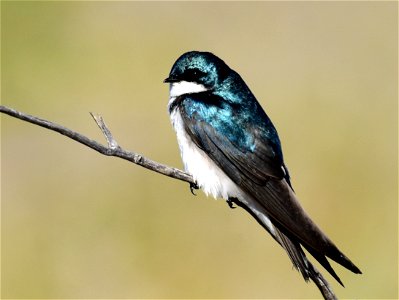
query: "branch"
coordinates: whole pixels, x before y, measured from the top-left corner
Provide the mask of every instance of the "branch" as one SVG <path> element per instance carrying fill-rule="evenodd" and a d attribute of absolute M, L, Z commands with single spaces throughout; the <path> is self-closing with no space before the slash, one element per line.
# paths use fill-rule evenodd
<path fill-rule="evenodd" d="M 327 281 L 317 269 L 313 264 L 308 261 L 310 270 L 310 276 L 311 280 L 315 283 L 318 288 L 324 299 L 329 300 L 336 300 L 338 299 L 334 293 L 331 286 L 330 285 Z"/>
<path fill-rule="evenodd" d="M 198 188 L 191 175 L 180 170 L 154 161 L 143 156 L 143 155 L 128 151 L 121 148 L 116 141 L 100 115 L 90 113 L 105 137 L 108 145 L 107 147 L 81 134 L 55 123 L 33 116 L 15 110 L 4 106 L 0 106 L 0 112 L 30 123 L 55 131 L 72 139 L 106 156 L 113 156 L 121 158 L 148 169 L 169 177 L 189 183 L 191 191 Z M 317 269 L 311 264 L 312 271 L 311 274 L 311 278 L 317 286 L 325 299 L 328 300 L 333 300 L 337 299 L 328 283 Z M 236 199 L 231 197 L 230 201 L 239 206 L 243 205 Z"/>
<path fill-rule="evenodd" d="M 141 166 L 148 169 L 172 178 L 187 182 L 192 186 L 196 186 L 192 176 L 176 168 L 170 167 L 147 158 L 140 154 L 122 149 L 113 137 L 101 116 L 91 113 L 91 114 L 107 140 L 108 147 L 105 146 L 81 134 L 55 123 L 33 116 L 15 110 L 4 106 L 0 106 L 0 112 L 30 123 L 55 131 L 72 139 L 106 156 L 115 156 Z"/>

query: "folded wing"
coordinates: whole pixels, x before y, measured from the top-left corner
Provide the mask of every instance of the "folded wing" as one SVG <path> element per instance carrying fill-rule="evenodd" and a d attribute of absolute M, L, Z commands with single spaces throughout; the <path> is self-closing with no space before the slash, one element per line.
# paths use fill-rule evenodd
<path fill-rule="evenodd" d="M 213 115 L 211 127 L 209 120 L 204 120 L 194 112 L 185 110 L 184 101 L 201 101 L 200 96 L 194 96 L 187 96 L 179 107 L 186 131 L 197 146 L 203 150 L 239 187 L 263 208 L 264 212 L 274 225 L 289 241 L 289 246 L 298 249 L 300 243 L 317 260 L 340 282 L 338 277 L 326 259 L 328 257 L 355 273 L 362 273 L 334 244 L 318 227 L 310 218 L 300 205 L 289 181 L 289 176 L 284 164 L 279 146 L 269 137 L 267 132 L 262 131 L 263 125 L 249 120 L 239 126 L 232 125 L 224 118 L 219 117 L 217 113 Z M 249 133 L 250 139 L 245 139 L 245 134 Z M 192 107 L 191 103 L 186 107 Z"/>

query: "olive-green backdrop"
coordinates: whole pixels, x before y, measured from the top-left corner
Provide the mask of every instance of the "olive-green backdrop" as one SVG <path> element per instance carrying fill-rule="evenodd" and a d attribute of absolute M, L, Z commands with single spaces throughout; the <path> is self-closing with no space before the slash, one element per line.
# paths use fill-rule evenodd
<path fill-rule="evenodd" d="M 182 168 L 175 136 L 167 115 L 168 86 L 162 83 L 177 57 L 189 49 L 213 51 L 242 75 L 279 130 L 286 162 L 291 172 L 294 187 L 303 205 L 317 223 L 362 270 L 364 275 L 355 275 L 333 263 L 346 288 L 342 288 L 327 274 L 338 296 L 345 298 L 397 298 L 397 241 L 397 166 L 397 2 L 27 2 L 9 2 L 1 1 L 1 104 L 57 122 L 100 141 L 104 139 L 89 115 L 89 111 L 101 113 L 121 146 L 173 166 Z M 60 135 L 3 115 L 1 119 L 2 298 L 319 298 L 320 294 L 313 284 L 306 284 L 282 250 L 244 210 L 230 210 L 225 202 L 206 198 L 200 191 L 196 197 L 190 194 L 188 184 L 176 181 L 115 158 L 106 157 Z"/>

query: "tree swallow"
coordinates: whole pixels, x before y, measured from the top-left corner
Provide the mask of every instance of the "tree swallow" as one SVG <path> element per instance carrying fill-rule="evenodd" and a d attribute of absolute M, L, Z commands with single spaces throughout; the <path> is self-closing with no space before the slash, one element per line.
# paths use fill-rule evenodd
<path fill-rule="evenodd" d="M 315 268 L 307 258 L 303 249 L 305 249 L 342 285 L 341 281 L 329 263 L 327 257 L 355 273 L 362 273 L 334 244 L 311 219 L 301 206 L 291 184 L 288 170 L 284 162 L 280 141 L 275 127 L 242 78 L 223 61 L 212 53 L 192 51 L 181 55 L 174 64 L 168 77 L 163 81 L 170 84 L 170 96 L 168 108 L 172 124 L 175 130 L 185 170 L 192 175 L 198 186 L 208 195 L 226 200 L 231 208 L 233 203 L 245 209 L 284 248 L 296 269 L 298 269 L 306 281 L 312 279 L 320 289 L 325 283 L 320 281 L 316 274 Z"/>

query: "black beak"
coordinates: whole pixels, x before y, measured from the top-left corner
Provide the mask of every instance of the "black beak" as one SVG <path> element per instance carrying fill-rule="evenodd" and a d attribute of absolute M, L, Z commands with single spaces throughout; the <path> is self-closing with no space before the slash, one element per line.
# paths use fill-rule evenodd
<path fill-rule="evenodd" d="M 179 81 L 175 78 L 169 77 L 165 79 L 164 80 L 163 82 L 165 83 L 170 83 Z"/>

